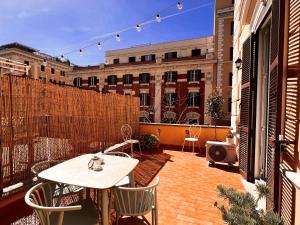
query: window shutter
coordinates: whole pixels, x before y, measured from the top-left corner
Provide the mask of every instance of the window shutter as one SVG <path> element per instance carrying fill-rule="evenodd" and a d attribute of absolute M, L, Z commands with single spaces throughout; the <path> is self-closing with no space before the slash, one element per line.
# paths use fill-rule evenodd
<path fill-rule="evenodd" d="M 76 82 L 77 78 L 74 78 L 73 81 L 73 86 L 76 86 Z"/>
<path fill-rule="evenodd" d="M 168 72 L 165 72 L 164 75 L 164 79 L 166 83 L 168 80 Z"/>
<path fill-rule="evenodd" d="M 254 182 L 254 152 L 255 144 L 254 140 L 255 122 L 255 108 L 256 102 L 255 89 L 256 77 L 254 68 L 258 65 L 256 65 L 255 55 L 256 51 L 255 46 L 255 37 L 253 34 L 243 43 L 243 62 L 242 75 L 241 98 L 241 102 L 240 125 L 240 150 L 239 154 L 240 166 L 240 171 L 243 176 L 250 182 Z"/>
<path fill-rule="evenodd" d="M 280 176 L 279 181 L 281 182 L 280 201 L 279 211 L 282 218 L 287 225 L 295 224 L 295 199 L 296 191 L 294 186 L 286 177 L 283 172 L 285 170 L 297 171 L 297 166 L 299 151 L 298 147 L 299 143 L 299 124 L 300 102 L 299 98 L 300 92 L 300 48 L 300 31 L 299 27 L 300 9 L 300 0 L 289 0 L 287 5 L 289 14 L 288 21 L 288 32 L 287 37 L 283 38 L 279 36 L 279 40 L 285 39 L 287 42 L 287 64 L 286 79 L 283 83 L 285 84 L 285 99 L 283 107 L 284 109 L 284 131 L 285 139 L 289 142 L 282 153 L 282 162 L 280 165 Z M 278 8 L 283 11 L 279 6 L 285 1 L 279 1 Z M 277 47 L 284 46 L 284 43 L 279 43 Z M 284 30 L 280 26 L 279 30 Z M 283 16 L 280 16 L 281 21 Z"/>
<path fill-rule="evenodd" d="M 151 56 L 153 62 L 156 58 L 155 54 L 152 54 Z"/>
<path fill-rule="evenodd" d="M 177 74 L 178 74 L 176 70 L 174 73 L 173 71 L 173 79 L 175 79 L 171 81 L 177 82 Z"/>
<path fill-rule="evenodd" d="M 163 58 L 168 59 L 169 58 L 168 55 L 168 53 L 165 53 L 165 57 Z"/>
<path fill-rule="evenodd" d="M 190 78 L 191 74 L 191 71 L 189 71 L 191 70 L 187 71 L 187 81 L 190 82 L 191 80 L 191 76 Z"/>
<path fill-rule="evenodd" d="M 200 93 L 196 93 L 195 100 L 195 106 L 200 106 Z"/>
<path fill-rule="evenodd" d="M 146 105 L 149 106 L 150 106 L 150 94 L 148 92 L 146 95 Z"/>
<path fill-rule="evenodd" d="M 91 83 L 92 77 L 88 77 L 88 85 L 91 86 Z"/>
<path fill-rule="evenodd" d="M 145 56 L 141 56 L 141 61 L 145 61 Z"/>
<path fill-rule="evenodd" d="M 266 165 L 267 169 L 267 184 L 270 190 L 269 198 L 268 196 L 267 201 L 267 210 L 271 210 L 279 211 L 279 178 L 280 150 L 280 146 L 278 140 L 281 128 L 281 110 L 282 90 L 283 60 L 282 54 L 283 49 L 282 47 L 284 42 L 280 43 L 279 42 L 283 41 L 283 36 L 284 32 L 281 32 L 284 30 L 282 26 L 284 21 L 282 16 L 284 11 L 284 0 L 273 0 L 272 5 L 271 38 L 270 53 L 270 61 L 269 94 L 268 100 L 269 104 L 268 115 L 268 134 L 267 161 Z"/>

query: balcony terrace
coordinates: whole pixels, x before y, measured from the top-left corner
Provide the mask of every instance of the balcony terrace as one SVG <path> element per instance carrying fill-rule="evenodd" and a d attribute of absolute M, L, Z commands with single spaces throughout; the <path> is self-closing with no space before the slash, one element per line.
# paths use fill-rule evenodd
<path fill-rule="evenodd" d="M 216 186 L 220 183 L 243 191 L 242 179 L 236 166 L 218 165 L 209 167 L 205 157 L 205 142 L 215 138 L 215 128 L 205 126 L 194 126 L 159 124 L 139 124 L 139 102 L 137 98 L 117 95 L 100 95 L 94 92 L 67 87 L 61 87 L 48 83 L 21 77 L 4 77 L 0 80 L 4 95 L 0 99 L 4 106 L 1 111 L 2 121 L 1 131 L 2 151 L 0 186 L 1 190 L 0 209 L 1 224 L 39 224 L 35 213 L 24 203 L 24 195 L 36 181 L 29 169 L 35 164 L 44 160 L 67 160 L 90 153 L 102 152 L 114 146 L 121 146 L 117 143 L 123 142 L 120 129 L 125 124 L 130 124 L 133 129 L 133 136 L 159 133 L 159 144 L 158 148 L 148 150 L 143 149 L 141 154 L 136 150 L 132 156 L 140 161 L 134 170 L 135 182 L 137 187 L 147 186 L 159 175 L 160 183 L 157 190 L 158 200 L 158 224 L 223 224 L 221 214 L 214 206 L 215 201 L 220 200 L 217 195 Z M 182 153 L 181 148 L 188 129 L 197 131 L 199 135 L 199 145 L 195 149 L 195 153 L 190 153 L 191 149 L 188 145 Z M 230 128 L 226 127 L 216 127 L 216 139 L 224 140 Z M 119 224 L 144 224 L 141 219 L 125 217 L 119 220 Z M 99 204 L 93 188 L 88 188 L 83 191 L 85 197 L 89 196 Z M 61 205 L 69 204 L 76 200 L 80 195 L 74 194 L 74 198 L 62 197 Z M 114 224 L 115 215 L 112 209 L 110 222 Z M 129 152 L 130 147 L 127 145 L 121 150 Z M 151 222 L 150 215 L 146 215 L 147 220 Z"/>

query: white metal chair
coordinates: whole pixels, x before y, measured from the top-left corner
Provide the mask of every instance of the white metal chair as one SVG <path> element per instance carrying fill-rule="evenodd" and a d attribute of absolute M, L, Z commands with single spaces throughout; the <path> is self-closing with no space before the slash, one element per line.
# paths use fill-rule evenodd
<path fill-rule="evenodd" d="M 48 182 L 46 183 L 40 183 L 31 188 L 25 195 L 25 201 L 28 206 L 32 208 L 37 215 L 41 225 L 98 225 L 98 214 L 94 204 L 91 199 L 83 200 L 74 204 L 68 206 L 58 207 L 53 206 L 53 194 L 54 190 L 53 187 L 53 183 Z"/>
<path fill-rule="evenodd" d="M 125 142 L 131 145 L 131 156 L 133 156 L 133 144 L 139 143 L 138 144 L 139 146 L 139 150 L 141 154 L 142 154 L 139 140 L 135 139 L 131 139 L 132 137 L 132 129 L 130 125 L 128 124 L 126 124 L 121 127 L 121 133 L 124 140 L 124 142 Z"/>
<path fill-rule="evenodd" d="M 78 186 L 61 184 L 59 183 L 55 183 L 54 188 L 53 197 L 56 198 L 57 198 L 56 206 L 60 205 L 60 203 L 62 196 L 72 195 L 79 192 L 83 190 L 83 188 Z M 38 177 L 38 174 L 44 170 L 45 170 L 62 162 L 64 161 L 62 160 L 45 160 L 47 161 L 42 161 L 34 164 L 31 168 L 31 172 L 36 176 L 37 180 L 37 181 L 41 182 L 44 181 L 44 180 Z"/>
<path fill-rule="evenodd" d="M 182 149 L 183 152 L 185 145 L 185 143 L 188 142 L 189 144 L 192 143 L 192 151 L 194 154 L 194 148 L 195 142 L 198 142 L 198 146 L 200 150 L 199 136 L 200 134 L 200 129 L 197 131 L 199 132 L 193 133 L 191 128 L 193 127 L 189 127 L 188 131 L 187 129 L 186 132 L 186 137 L 185 137 Z"/>
<path fill-rule="evenodd" d="M 132 188 L 124 187 L 114 187 L 114 191 L 116 210 L 116 224 L 118 225 L 118 221 L 120 217 L 125 216 L 143 216 L 152 211 L 152 225 L 158 225 L 157 197 L 157 190 L 156 188 L 159 183 L 159 177 L 157 177 L 155 183 L 147 187 Z"/>

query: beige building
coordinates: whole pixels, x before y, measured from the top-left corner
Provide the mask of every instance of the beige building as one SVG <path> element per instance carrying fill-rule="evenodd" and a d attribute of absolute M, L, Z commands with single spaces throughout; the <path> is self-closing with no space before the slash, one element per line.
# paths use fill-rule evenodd
<path fill-rule="evenodd" d="M 216 89 L 219 93 L 224 99 L 223 111 L 225 112 L 225 120 L 229 122 L 231 113 L 231 99 L 232 77 L 232 71 L 233 49 L 233 31 L 234 25 L 233 21 L 234 7 L 234 0 L 216 0 L 215 3 L 214 34 L 215 52 L 217 60 L 216 85 Z"/>
<path fill-rule="evenodd" d="M 300 224 L 300 189 L 299 185 L 300 169 L 299 137 L 300 105 L 299 95 L 300 91 L 299 79 L 300 75 L 300 31 L 299 27 L 300 15 L 300 0 L 265 0 L 261 1 L 247 0 L 236 0 L 234 14 L 234 51 L 233 58 L 235 62 L 233 68 L 232 107 L 232 117 L 231 122 L 233 129 L 239 133 L 238 138 L 240 143 L 239 158 L 240 171 L 247 181 L 253 182 L 258 181 L 266 183 L 270 190 L 270 194 L 266 201 L 266 210 L 275 210 L 281 215 L 286 225 Z"/>
<path fill-rule="evenodd" d="M 66 77 L 67 72 L 71 70 L 72 68 L 69 61 L 62 61 L 61 59 L 50 56 L 42 53 L 38 50 L 18 43 L 13 43 L 0 46 L 0 57 L 1 57 L 22 63 L 30 66 L 30 70 L 28 72 L 28 76 L 37 79 L 47 80 L 48 81 L 59 84 L 65 84 L 68 80 Z M 6 72 L 11 72 L 10 70 Z"/>
<path fill-rule="evenodd" d="M 205 115 L 205 102 L 208 96 L 212 93 L 216 63 L 214 52 L 214 41 L 212 36 L 200 38 L 156 44 L 152 44 L 116 50 L 106 52 L 105 64 L 99 66 L 85 67 L 75 67 L 69 74 L 70 83 L 81 87 L 96 89 L 103 93 L 109 92 L 123 94 L 132 94 L 140 97 L 141 101 L 141 117 L 146 121 L 159 122 L 163 121 L 184 123 L 188 122 L 209 123 L 209 119 Z"/>

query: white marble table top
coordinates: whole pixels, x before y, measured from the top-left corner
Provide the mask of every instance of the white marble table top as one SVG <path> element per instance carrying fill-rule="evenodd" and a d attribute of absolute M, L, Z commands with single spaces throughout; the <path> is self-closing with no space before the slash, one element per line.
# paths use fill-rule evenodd
<path fill-rule="evenodd" d="M 104 161 L 103 170 L 101 171 L 94 171 L 88 168 L 88 164 L 90 160 L 95 154 L 86 154 L 79 156 L 63 162 L 43 171 L 37 175 L 44 179 L 56 182 L 90 188 L 103 189 L 111 188 L 120 181 L 127 175 L 135 168 L 139 161 L 136 159 L 116 156 L 106 155 L 102 155 L 98 153 L 96 155 L 101 157 Z"/>

